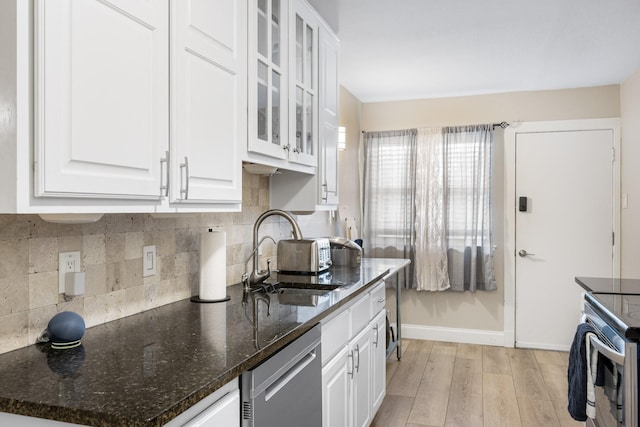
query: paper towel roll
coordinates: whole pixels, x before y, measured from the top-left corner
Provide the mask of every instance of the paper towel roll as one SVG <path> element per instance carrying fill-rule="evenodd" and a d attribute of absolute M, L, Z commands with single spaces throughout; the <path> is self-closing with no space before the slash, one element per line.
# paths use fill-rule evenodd
<path fill-rule="evenodd" d="M 201 300 L 222 300 L 226 298 L 226 232 L 210 229 L 201 234 L 200 243 L 200 275 L 199 296 Z"/>

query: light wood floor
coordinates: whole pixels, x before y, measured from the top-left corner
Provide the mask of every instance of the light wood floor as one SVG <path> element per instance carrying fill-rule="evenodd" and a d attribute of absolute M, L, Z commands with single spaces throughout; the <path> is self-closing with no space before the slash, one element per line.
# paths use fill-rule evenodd
<path fill-rule="evenodd" d="M 458 426 L 462 427 L 487 426 L 538 426 L 542 427 L 563 426 L 583 426 L 584 424 L 572 420 L 567 411 L 567 365 L 568 353 L 564 352 L 521 349 L 431 341 L 403 340 L 403 357 L 399 363 L 394 355 L 387 360 L 387 393 L 382 405 L 371 425 L 377 427 Z"/>

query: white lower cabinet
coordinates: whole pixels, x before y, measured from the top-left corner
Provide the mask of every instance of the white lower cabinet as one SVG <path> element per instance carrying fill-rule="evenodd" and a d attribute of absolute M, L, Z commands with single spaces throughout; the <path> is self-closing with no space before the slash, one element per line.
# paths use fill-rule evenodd
<path fill-rule="evenodd" d="M 384 282 L 371 291 L 351 302 L 348 307 L 322 324 L 322 348 L 323 368 L 322 372 L 323 390 L 323 427 L 362 427 L 370 424 L 385 395 L 385 321 L 384 300 L 380 301 L 380 295 L 384 296 Z"/>
<path fill-rule="evenodd" d="M 372 382 L 371 357 L 371 342 L 369 329 L 365 327 L 350 343 L 349 347 L 352 354 L 353 364 L 353 371 L 351 385 L 351 406 L 352 414 L 351 419 L 354 427 L 363 427 L 368 426 L 372 418 L 372 403 L 371 399 L 372 393 L 371 386 Z"/>
<path fill-rule="evenodd" d="M 324 366 L 322 371 L 323 391 L 323 426 L 345 426 L 349 425 L 350 410 L 349 393 L 351 377 L 353 370 L 351 352 L 347 346 L 344 346 L 340 352 L 335 356 Z"/>
<path fill-rule="evenodd" d="M 235 379 L 202 400 L 165 425 L 165 427 L 212 427 L 217 426 L 240 427 L 240 404 L 239 383 L 238 379 Z"/>
<path fill-rule="evenodd" d="M 380 407 L 385 396 L 386 392 L 386 335 L 385 331 L 386 325 L 386 312 L 382 309 L 371 323 L 371 338 L 372 346 L 371 350 L 372 360 L 371 366 L 372 394 L 372 400 L 373 404 L 372 417 Z"/>
<path fill-rule="evenodd" d="M 227 426 L 240 426 L 240 399 L 239 390 L 235 390 L 222 398 L 213 404 L 184 425 L 184 427 L 204 427 Z"/>

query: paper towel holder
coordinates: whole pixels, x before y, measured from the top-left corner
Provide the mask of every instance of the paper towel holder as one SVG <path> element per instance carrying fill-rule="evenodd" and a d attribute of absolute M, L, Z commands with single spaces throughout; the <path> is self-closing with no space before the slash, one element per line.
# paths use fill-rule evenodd
<path fill-rule="evenodd" d="M 200 295 L 195 295 L 190 298 L 190 301 L 197 303 L 216 303 L 225 302 L 230 300 L 230 296 L 226 295 L 224 298 L 214 299 L 205 299 L 200 297 Z M 216 231 L 222 231 L 217 227 L 211 227 L 206 230 L 210 233 Z M 203 290 L 201 286 L 200 290 L 200 294 L 202 294 Z M 202 254 L 202 245 L 201 247 L 201 256 Z M 201 271 L 201 277 L 202 275 L 202 269 Z M 199 279 L 202 280 L 202 277 Z M 201 262 L 202 265 L 202 259 Z"/>

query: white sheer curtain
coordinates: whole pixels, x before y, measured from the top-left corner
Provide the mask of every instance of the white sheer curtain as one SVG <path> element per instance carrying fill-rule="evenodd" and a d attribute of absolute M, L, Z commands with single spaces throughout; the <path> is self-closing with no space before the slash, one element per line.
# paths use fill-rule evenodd
<path fill-rule="evenodd" d="M 450 288 L 448 271 L 446 223 L 445 210 L 445 194 L 446 164 L 443 133 L 441 128 L 418 128 L 416 155 L 416 194 L 415 198 L 416 214 L 415 219 L 416 237 L 415 248 L 416 258 L 415 267 L 416 281 L 415 286 L 417 290 L 440 291 Z"/>
<path fill-rule="evenodd" d="M 367 132 L 364 139 L 363 214 L 363 230 L 365 257 L 408 258 L 411 262 L 405 285 L 427 291 L 458 291 L 495 290 L 496 286 L 493 264 L 491 194 L 493 125 L 478 125 L 457 127 L 412 129 L 404 131 Z"/>
<path fill-rule="evenodd" d="M 414 250 L 415 187 L 416 141 L 416 129 L 411 130 L 376 132 L 366 132 L 364 139 L 364 189 L 363 236 L 364 256 L 384 258 L 404 258 L 412 260 L 407 273 L 401 280 L 406 278 L 409 283 L 402 283 L 407 287 L 413 282 Z"/>
<path fill-rule="evenodd" d="M 443 129 L 444 148 L 447 167 L 445 182 L 445 212 L 447 236 L 447 249 L 448 267 L 451 290 L 457 291 L 496 290 L 494 267 L 491 226 L 492 217 L 491 206 L 493 125 L 477 125 L 475 126 L 447 127 Z"/>

